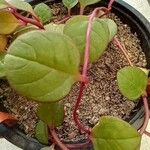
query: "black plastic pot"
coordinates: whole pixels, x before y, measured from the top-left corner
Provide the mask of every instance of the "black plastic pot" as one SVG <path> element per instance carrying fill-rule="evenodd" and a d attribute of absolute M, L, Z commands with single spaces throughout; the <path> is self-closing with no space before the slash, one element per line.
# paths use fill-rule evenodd
<path fill-rule="evenodd" d="M 113 12 L 121 18 L 124 23 L 129 24 L 132 30 L 132 32 L 136 32 L 138 34 L 138 38 L 139 38 L 141 42 L 141 46 L 143 50 L 146 55 L 146 58 L 148 63 L 147 68 L 150 68 L 150 23 L 138 12 L 133 8 L 123 1 L 117 0 L 116 1 L 113 6 Z M 45 146 L 41 144 L 36 140 L 32 138 L 27 138 L 25 134 L 16 127 L 12 128 L 9 128 L 2 124 L 0 124 L 0 135 L 15 145 L 25 150 L 40 150 L 40 149 Z M 141 126 L 143 122 L 144 118 L 144 112 L 143 107 L 140 103 L 135 109 L 131 115 L 131 118 L 128 120 L 127 121 L 136 128 L 139 129 Z M 26 0 L 29 2 L 33 5 L 34 5 L 40 2 L 44 2 L 41 0 Z M 102 5 L 106 5 L 106 1 L 107 0 L 104 0 L 105 2 L 101 1 L 99 4 L 95 5 L 92 6 L 94 7 L 100 6 Z M 2 103 L 0 103 L 0 111 L 4 111 L 4 108 Z M 92 145 L 85 150 L 87 150 L 87 149 L 91 150 L 92 149 Z M 54 0 L 48 0 L 51 1 L 56 1 Z M 82 142 L 84 141 L 80 142 L 78 143 L 84 143 Z"/>

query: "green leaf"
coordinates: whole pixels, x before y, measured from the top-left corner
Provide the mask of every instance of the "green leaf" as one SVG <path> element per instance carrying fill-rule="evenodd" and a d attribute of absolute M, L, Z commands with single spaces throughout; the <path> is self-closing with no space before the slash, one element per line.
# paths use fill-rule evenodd
<path fill-rule="evenodd" d="M 6 54 L 5 52 L 1 52 L 0 55 L 0 78 L 4 78 L 5 76 L 5 71 L 3 61 L 4 63 L 4 58 Z"/>
<path fill-rule="evenodd" d="M 47 124 L 52 127 L 57 127 L 61 125 L 62 125 L 64 118 L 64 106 L 62 104 L 56 103 L 44 103 L 40 104 L 39 108 L 38 106 L 37 114 L 40 119 L 41 120 Z"/>
<path fill-rule="evenodd" d="M 40 19 L 43 23 L 45 23 L 51 20 L 53 15 L 52 11 L 49 6 L 43 3 L 41 3 L 37 5 L 36 6 L 34 9 L 34 10 L 36 14 Z"/>
<path fill-rule="evenodd" d="M 117 32 L 117 26 L 113 20 L 107 19 L 103 19 L 95 18 L 94 22 L 93 20 L 92 32 L 91 30 L 90 53 L 90 62 L 92 62 L 96 60 L 102 55 L 104 51 L 107 47 L 109 43 Z M 84 16 L 76 16 L 74 17 L 68 21 L 67 22 L 64 28 L 64 34 L 68 35 L 74 42 L 80 51 L 82 63 L 84 59 L 84 53 L 86 42 L 86 35 L 88 23 L 88 17 Z"/>
<path fill-rule="evenodd" d="M 65 6 L 69 9 L 73 8 L 78 2 L 78 0 L 64 0 L 62 1 Z"/>
<path fill-rule="evenodd" d="M 94 4 L 101 1 L 102 0 L 79 0 L 81 6 L 84 7 L 88 6 L 89 5 Z"/>
<path fill-rule="evenodd" d="M 140 149 L 141 137 L 139 133 L 130 125 L 126 122 L 117 118 L 109 116 L 105 117 L 101 117 L 101 118 L 99 122 L 92 130 L 92 139 L 94 147 L 94 150 L 138 150 Z"/>
<path fill-rule="evenodd" d="M 79 67 L 80 59 L 78 50 L 70 38 L 66 36 L 61 34 L 43 31 L 32 31 L 22 35 L 17 38 L 8 49 L 8 53 L 5 58 L 4 62 L 6 70 L 7 77 L 11 85 L 18 91 L 24 95 L 33 99 L 34 100 L 44 102 L 53 102 L 57 101 L 61 99 L 68 94 L 73 84 L 77 81 L 80 74 L 79 71 Z"/>
<path fill-rule="evenodd" d="M 39 140 L 38 141 L 44 144 L 48 144 L 49 143 L 48 140 L 49 139 L 48 136 L 48 128 L 46 124 L 40 120 L 37 124 L 35 133 L 35 137 Z"/>
<path fill-rule="evenodd" d="M 0 34 L 9 34 L 13 32 L 17 27 L 18 25 L 19 27 L 19 22 L 10 12 L 6 11 L 0 11 Z"/>
<path fill-rule="evenodd" d="M 9 5 L 14 7 L 20 10 L 24 10 L 23 11 L 29 12 L 34 15 L 35 14 L 33 9 L 31 5 L 28 3 L 24 1 L 20 0 L 5 0 Z"/>
<path fill-rule="evenodd" d="M 44 27 L 46 31 L 55 32 L 63 34 L 63 30 L 65 25 L 63 24 L 57 24 L 51 23 L 44 26 Z"/>
<path fill-rule="evenodd" d="M 0 9 L 4 9 L 8 7 L 8 3 L 4 0 L 0 0 Z"/>
<path fill-rule="evenodd" d="M 143 94 L 146 89 L 147 84 L 148 80 L 148 77 L 145 72 L 143 72 L 140 68 L 136 67 L 124 67 L 124 68 L 118 71 L 117 76 L 118 85 L 121 92 L 124 96 L 131 100 L 136 100 Z"/>

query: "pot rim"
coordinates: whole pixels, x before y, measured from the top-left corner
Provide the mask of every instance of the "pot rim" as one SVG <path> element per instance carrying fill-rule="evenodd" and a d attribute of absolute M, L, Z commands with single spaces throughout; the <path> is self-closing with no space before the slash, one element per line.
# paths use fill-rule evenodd
<path fill-rule="evenodd" d="M 118 11 L 122 11 L 122 14 L 128 18 L 128 20 L 132 21 L 133 24 L 136 24 L 136 28 L 140 28 L 138 29 L 140 30 L 139 37 L 141 33 L 145 38 L 146 44 L 147 45 L 145 46 L 149 48 L 150 51 L 150 44 L 148 41 L 150 41 L 150 24 L 146 18 L 139 12 L 134 8 L 125 2 L 124 1 L 116 0 L 112 8 Z M 46 146 L 40 143 L 36 140 L 32 138 L 27 138 L 26 135 L 21 132 L 17 127 L 11 128 L 8 127 L 3 124 L 0 124 L 0 135 L 15 145 L 26 150 L 39 150 L 44 147 Z M 132 117 L 128 120 L 127 121 L 131 124 L 138 129 L 142 124 L 144 120 L 144 110 L 143 106 L 139 109 L 138 107 L 137 113 L 132 115 Z M 32 4 L 36 4 L 43 1 L 37 0 L 26 0 L 26 1 L 31 3 Z M 150 62 L 150 58 L 146 60 L 149 62 Z M 92 144 L 89 149 L 89 150 L 92 149 Z M 150 64 L 146 67 L 150 68 Z M 81 141 L 83 142 L 79 142 L 79 143 L 83 143 L 86 141 Z M 54 0 L 48 0 L 51 1 L 56 1 Z M 123 11 L 124 9 L 124 13 Z"/>

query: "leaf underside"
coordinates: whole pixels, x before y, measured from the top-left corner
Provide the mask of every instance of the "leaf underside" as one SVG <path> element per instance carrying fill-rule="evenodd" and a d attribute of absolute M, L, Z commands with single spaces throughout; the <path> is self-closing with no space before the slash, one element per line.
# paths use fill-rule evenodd
<path fill-rule="evenodd" d="M 101 118 L 99 122 L 92 130 L 92 139 L 94 147 L 95 150 L 138 150 L 140 149 L 141 137 L 139 133 L 130 125 L 126 122 L 120 119 L 114 117 L 108 116 L 106 117 L 101 117 Z"/>
<path fill-rule="evenodd" d="M 93 22 L 90 41 L 90 62 L 92 62 L 96 60 L 102 55 L 104 51 L 107 47 L 109 43 L 117 32 L 117 26 L 114 22 L 113 20 L 107 19 L 103 19 L 95 18 L 95 20 Z M 86 16 L 76 16 L 67 21 L 67 22 L 64 28 L 64 34 L 65 34 L 71 38 L 77 46 L 80 52 L 82 64 L 84 59 L 84 54 L 86 43 L 86 35 L 88 23 L 88 17 Z"/>
<path fill-rule="evenodd" d="M 4 64 L 6 71 L 7 78 L 9 82 L 17 91 L 30 98 L 37 101 L 46 102 L 53 102 L 59 100 L 68 94 L 70 90 L 72 85 L 77 81 L 76 76 L 79 76 L 79 67 L 80 59 L 78 50 L 73 43 L 71 39 L 66 36 L 61 34 L 43 31 L 34 31 L 24 34 L 16 39 L 8 49 L 8 53 L 5 57 Z"/>
<path fill-rule="evenodd" d="M 124 67 L 124 68 L 118 71 L 117 76 L 118 85 L 120 90 L 122 94 L 130 100 L 136 100 L 143 94 L 146 89 L 147 84 L 148 80 L 148 77 L 146 73 L 139 68 L 137 67 Z"/>

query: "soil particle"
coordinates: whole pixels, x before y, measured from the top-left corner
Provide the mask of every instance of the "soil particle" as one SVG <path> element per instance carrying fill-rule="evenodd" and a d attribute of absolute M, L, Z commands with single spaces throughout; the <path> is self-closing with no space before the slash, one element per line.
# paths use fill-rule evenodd
<path fill-rule="evenodd" d="M 128 65 L 128 63 L 122 52 L 115 46 L 111 42 L 108 48 L 100 59 L 94 63 L 89 66 L 89 83 L 84 93 L 81 104 L 80 108 L 78 111 L 79 116 L 81 119 L 82 123 L 88 126 L 92 126 L 96 124 L 101 116 L 106 115 L 116 116 L 124 119 L 129 117 L 131 111 L 135 106 L 136 104 L 130 101 L 126 98 L 122 96 L 118 89 L 116 78 L 117 71 L 124 66 Z M 35 127 L 38 119 L 36 115 L 37 104 L 35 102 L 29 101 L 24 97 L 21 96 L 11 89 L 7 84 L 1 83 L 0 94 L 3 96 L 4 104 L 8 111 L 18 118 L 18 123 L 21 129 L 29 136 L 34 136 Z M 78 88 L 79 82 L 73 86 L 71 91 L 69 95 L 64 98 L 63 101 L 65 108 L 65 119 L 63 125 L 57 129 L 60 139 L 67 142 L 70 141 L 77 141 L 85 139 L 85 135 L 80 133 L 74 123 L 72 116 L 72 110 L 79 92 L 79 86 Z M 136 33 L 132 34 L 128 25 L 122 23 L 119 18 L 112 14 L 109 17 L 115 20 L 118 25 L 118 37 L 124 44 L 127 49 L 127 52 L 132 62 L 136 65 L 142 67 L 146 67 L 146 61 L 145 56 L 141 49 L 140 42 L 137 37 Z M 60 13 L 60 10 L 55 11 L 56 14 Z"/>

